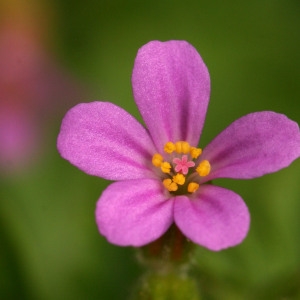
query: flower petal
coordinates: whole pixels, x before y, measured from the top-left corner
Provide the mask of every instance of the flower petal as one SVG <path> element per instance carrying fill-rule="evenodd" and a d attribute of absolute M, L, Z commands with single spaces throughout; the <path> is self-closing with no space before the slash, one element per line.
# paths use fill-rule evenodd
<path fill-rule="evenodd" d="M 239 244 L 246 236 L 249 228 L 250 216 L 246 205 L 240 196 L 229 190 L 219 187 L 211 185 L 202 185 L 197 192 L 194 198 L 191 199 L 185 196 L 177 196 L 174 205 L 174 216 L 175 222 L 184 235 L 185 235 L 194 242 L 211 250 L 216 251 Z"/>
<path fill-rule="evenodd" d="M 155 144 L 158 150 L 162 151 L 164 144 L 169 141 L 175 142 L 181 140 L 187 141 L 193 145 L 197 145 L 202 129 L 208 105 L 210 92 L 210 79 L 208 71 L 202 59 L 194 47 L 184 41 L 170 41 L 166 42 L 152 41 L 139 49 L 135 62 L 132 77 L 132 82 L 134 97 L 141 114 L 147 126 Z"/>
<path fill-rule="evenodd" d="M 201 158 L 209 160 L 212 167 L 211 174 L 204 179 L 209 180 L 216 178 L 234 178 L 247 179 L 261 176 L 267 173 L 275 172 L 282 168 L 287 167 L 294 160 L 300 156 L 300 135 L 299 128 L 297 123 L 289 119 L 284 115 L 273 112 L 266 111 L 249 114 L 237 120 L 230 125 L 213 140 L 204 150 Z"/>
<path fill-rule="evenodd" d="M 150 179 L 144 179 L 140 180 L 132 180 L 117 182 L 110 185 L 102 194 L 97 204 L 96 213 L 96 220 L 100 233 L 107 238 L 109 242 L 122 246 L 142 246 L 155 240 L 165 233 L 173 221 L 173 201 L 165 196 L 163 192 L 163 188 L 160 181 Z"/>
<path fill-rule="evenodd" d="M 73 164 L 87 173 L 111 180 L 118 180 L 143 178 L 153 175 L 147 165 L 149 161 L 151 165 L 151 156 L 155 153 L 154 146 L 148 133 L 142 125 L 128 113 L 124 110 L 117 106 L 107 102 L 93 102 L 80 104 L 72 108 L 66 115 L 62 123 L 61 130 L 58 139 L 58 149 L 61 155 Z"/>

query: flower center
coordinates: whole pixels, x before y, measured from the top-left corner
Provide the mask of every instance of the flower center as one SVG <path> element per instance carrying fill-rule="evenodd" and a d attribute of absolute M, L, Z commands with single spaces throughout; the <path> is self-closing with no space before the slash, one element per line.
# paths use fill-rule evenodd
<path fill-rule="evenodd" d="M 162 178 L 162 182 L 164 186 L 168 191 L 177 195 L 196 192 L 199 188 L 201 177 L 207 176 L 210 172 L 211 166 L 208 160 L 201 160 L 200 157 L 202 152 L 201 148 L 194 147 L 190 146 L 188 142 L 184 141 L 177 141 L 176 143 L 170 142 L 166 143 L 164 147 L 164 156 L 158 153 L 154 154 L 152 158 L 152 163 L 156 168 L 160 169 L 160 174 Z"/>

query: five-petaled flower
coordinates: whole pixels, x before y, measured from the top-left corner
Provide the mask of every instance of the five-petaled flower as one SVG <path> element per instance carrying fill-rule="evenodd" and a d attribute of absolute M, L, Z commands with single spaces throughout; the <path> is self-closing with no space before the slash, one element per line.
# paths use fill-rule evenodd
<path fill-rule="evenodd" d="M 152 41 L 141 48 L 138 52 L 133 69 L 132 80 L 134 99 L 145 122 L 147 129 L 122 108 L 107 102 L 94 102 L 77 105 L 68 112 L 63 120 L 58 140 L 58 149 L 62 156 L 76 166 L 89 174 L 115 181 L 104 190 L 97 204 L 96 211 L 96 221 L 100 232 L 112 243 L 123 246 L 142 246 L 155 240 L 165 233 L 174 222 L 185 236 L 194 242 L 215 251 L 239 244 L 247 235 L 250 219 L 247 207 L 240 196 L 231 191 L 211 184 L 212 179 L 225 178 L 250 179 L 285 168 L 300 155 L 300 137 L 298 125 L 283 115 L 269 111 L 251 113 L 235 121 L 216 137 L 202 150 L 198 145 L 204 122 L 210 95 L 210 79 L 208 71 L 203 61 L 195 49 L 185 41 L 172 41 L 164 42 Z"/>

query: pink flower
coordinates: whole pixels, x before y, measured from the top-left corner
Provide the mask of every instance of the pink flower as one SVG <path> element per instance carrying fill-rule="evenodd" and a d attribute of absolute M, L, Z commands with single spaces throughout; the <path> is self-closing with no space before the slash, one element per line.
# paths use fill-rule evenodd
<path fill-rule="evenodd" d="M 268 111 L 252 113 L 235 121 L 222 132 L 203 150 L 197 147 L 204 123 L 210 92 L 210 80 L 208 70 L 196 50 L 189 43 L 182 41 L 163 42 L 153 41 L 142 47 L 137 54 L 132 75 L 132 82 L 134 98 L 147 127 L 147 130 L 133 117 L 123 109 L 109 102 L 94 102 L 87 104 L 80 104 L 71 109 L 64 118 L 58 138 L 58 148 L 61 155 L 86 173 L 115 181 L 104 190 L 97 204 L 96 213 L 96 221 L 100 232 L 112 243 L 123 246 L 142 246 L 155 240 L 165 233 L 174 222 L 184 235 L 194 242 L 215 251 L 239 244 L 247 235 L 250 219 L 248 209 L 240 196 L 229 190 L 210 184 L 214 178 L 230 178 L 245 179 L 257 177 L 286 167 L 300 155 L 300 137 L 298 125 L 283 115 Z"/>

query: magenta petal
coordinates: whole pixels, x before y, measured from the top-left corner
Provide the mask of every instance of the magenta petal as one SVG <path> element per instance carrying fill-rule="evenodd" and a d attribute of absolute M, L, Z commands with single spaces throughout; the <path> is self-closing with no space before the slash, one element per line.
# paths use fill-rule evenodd
<path fill-rule="evenodd" d="M 174 205 L 174 216 L 175 222 L 184 235 L 194 242 L 211 250 L 216 251 L 239 244 L 246 236 L 249 228 L 250 216 L 246 205 L 240 196 L 229 190 L 219 187 L 211 185 L 202 185 L 197 192 L 194 198 L 190 199 L 185 196 L 177 196 Z"/>
<path fill-rule="evenodd" d="M 208 180 L 218 178 L 238 178 L 243 179 L 252 178 L 276 171 L 287 166 L 300 155 L 300 135 L 299 128 L 297 123 L 289 119 L 284 115 L 267 111 L 249 114 L 237 120 L 230 125 L 222 132 L 205 148 L 201 157 L 210 161 L 212 168 L 211 174 L 204 179 Z"/>
<path fill-rule="evenodd" d="M 134 97 L 141 114 L 148 128 L 156 146 L 161 151 L 165 142 L 172 141 L 184 140 L 197 146 L 203 125 L 209 100 L 210 90 L 210 79 L 208 71 L 202 59 L 194 47 L 184 41 L 173 41 L 165 42 L 153 41 L 140 48 L 136 57 L 132 77 L 132 81 Z"/>
<path fill-rule="evenodd" d="M 66 115 L 62 123 L 61 130 L 58 139 L 58 150 L 63 157 L 82 170 L 89 174 L 112 180 L 118 180 L 142 178 L 152 176 L 152 173 L 148 167 L 149 161 L 151 165 L 151 156 L 155 153 L 154 146 L 149 135 L 143 126 L 126 111 L 117 106 L 107 102 L 94 102 L 80 104 L 72 108 Z"/>
<path fill-rule="evenodd" d="M 166 198 L 161 182 L 151 179 L 144 179 L 140 180 L 133 180 L 117 182 L 110 185 L 103 193 L 98 201 L 96 211 L 96 220 L 100 233 L 106 237 L 109 242 L 122 246 L 142 246 L 155 240 L 165 233 L 173 221 L 173 200 Z"/>

